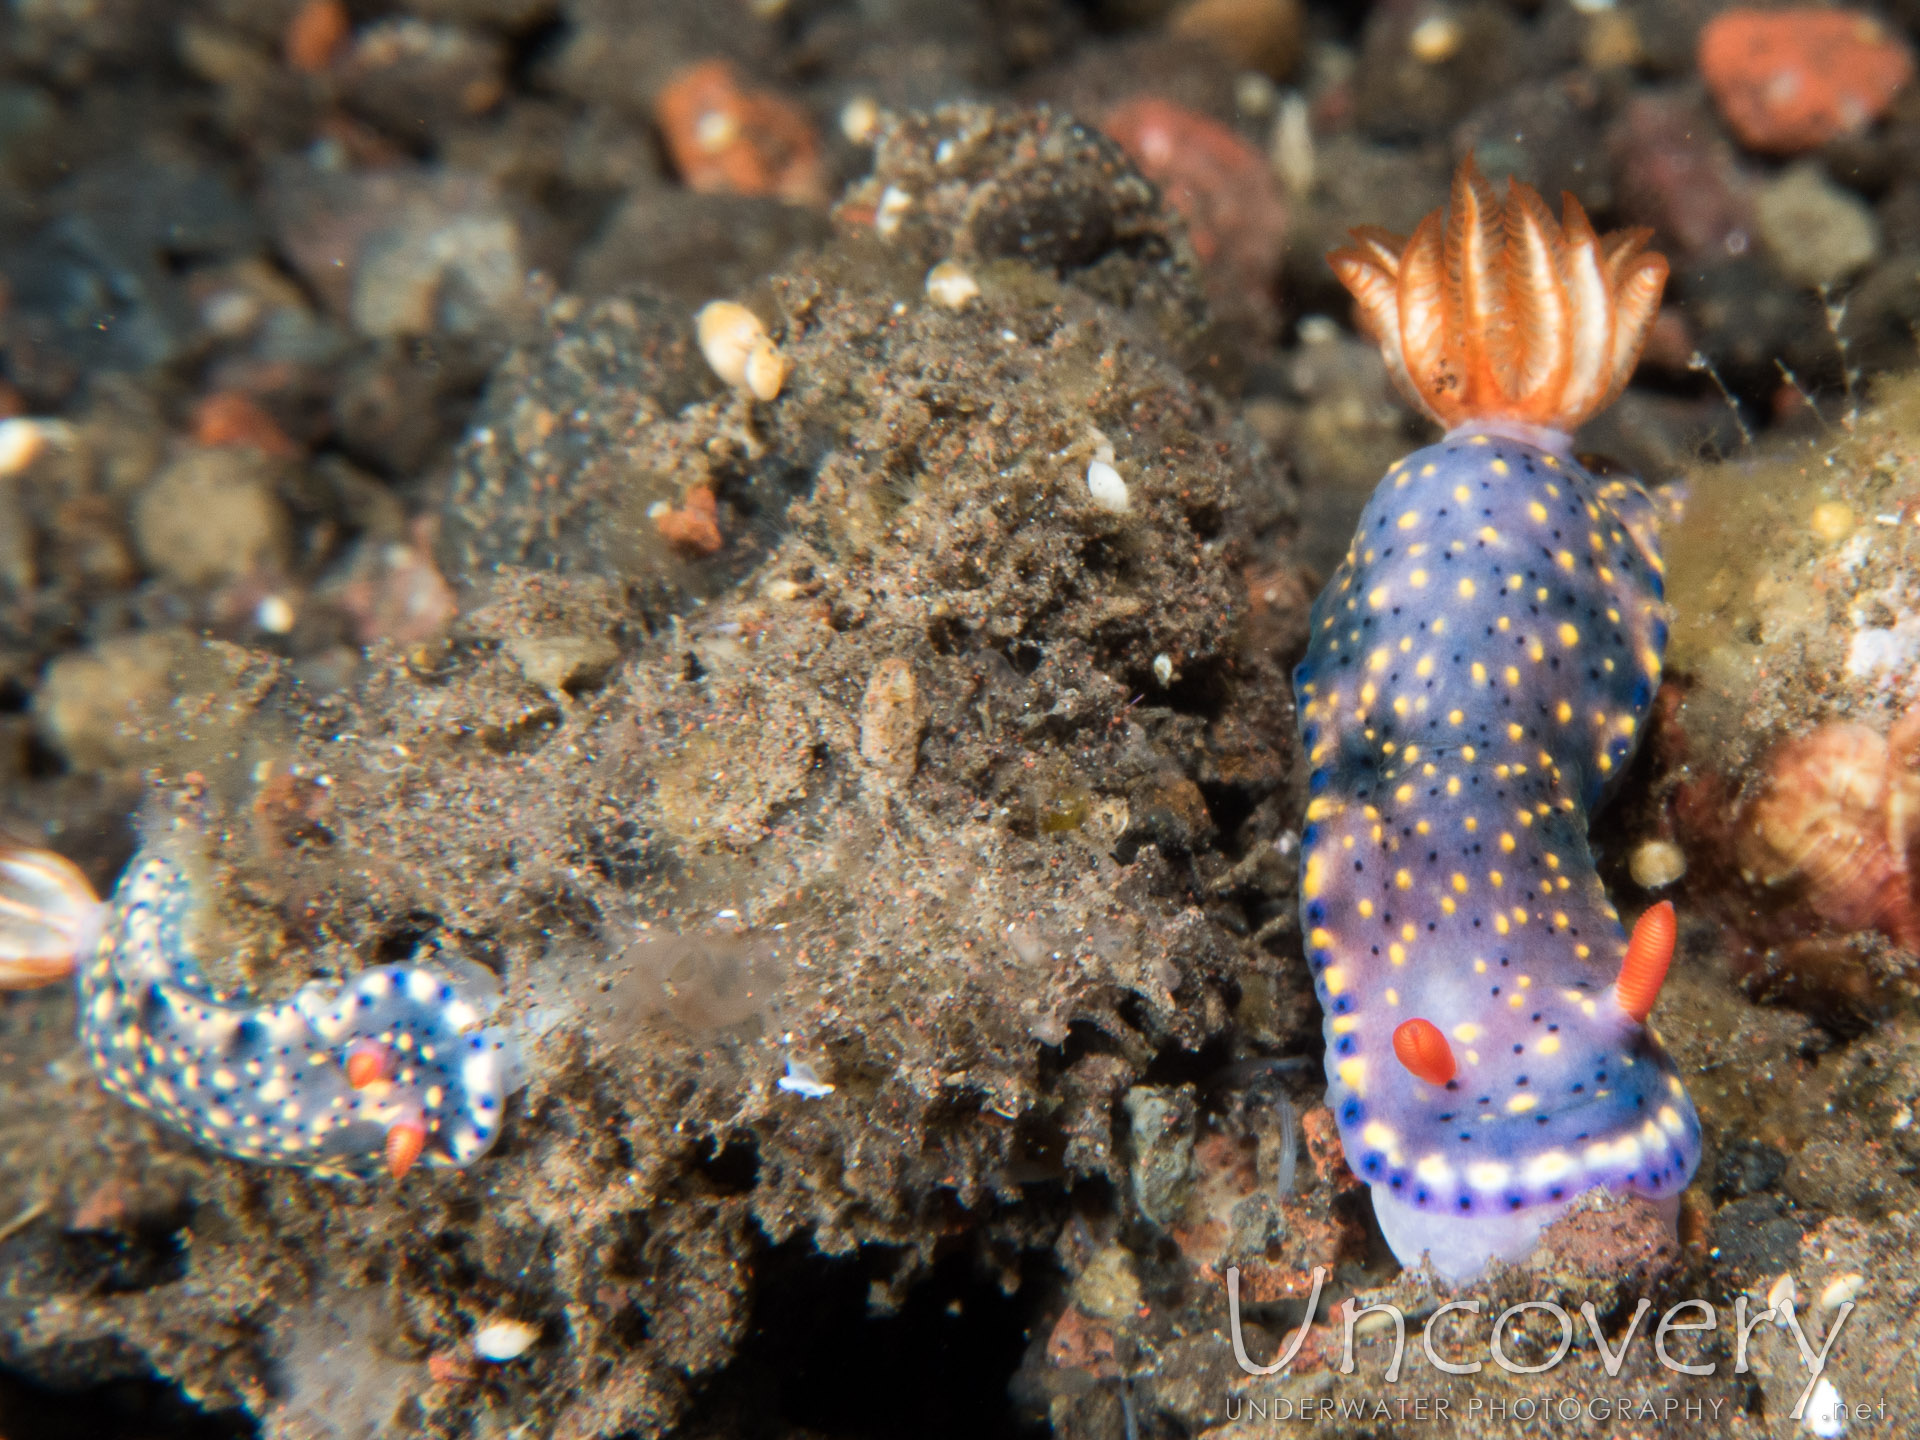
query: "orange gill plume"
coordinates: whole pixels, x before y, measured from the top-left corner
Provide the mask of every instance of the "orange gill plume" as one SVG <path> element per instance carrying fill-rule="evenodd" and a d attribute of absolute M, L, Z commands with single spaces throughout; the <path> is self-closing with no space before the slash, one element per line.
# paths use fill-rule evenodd
<path fill-rule="evenodd" d="M 1469 156 L 1455 174 L 1449 207 L 1426 216 L 1409 241 L 1371 225 L 1351 231 L 1351 243 L 1330 253 L 1329 264 L 1356 299 L 1363 326 L 1377 343 L 1399 389 L 1431 418 L 1450 430 L 1469 422 L 1506 420 L 1568 434 L 1615 399 L 1631 374 L 1654 318 L 1669 268 L 1664 257 L 1644 250 L 1651 232 L 1643 229 L 1597 235 L 1576 198 L 1566 193 L 1559 223 L 1533 187 L 1511 179 L 1503 202 Z"/>

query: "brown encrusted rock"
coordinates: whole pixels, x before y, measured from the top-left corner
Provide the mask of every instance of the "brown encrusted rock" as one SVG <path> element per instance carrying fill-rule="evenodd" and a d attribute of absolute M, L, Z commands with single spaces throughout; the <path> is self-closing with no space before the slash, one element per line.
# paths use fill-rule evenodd
<path fill-rule="evenodd" d="M 1226 1047 L 1241 1011 L 1260 1014 L 1262 1044 L 1301 1047 L 1315 1024 L 1304 970 L 1249 921 L 1292 893 L 1257 865 L 1222 893 L 1205 880 L 1282 836 L 1292 755 L 1285 669 L 1268 651 L 1241 647 L 1245 563 L 1284 564 L 1291 490 L 1171 353 L 1195 293 L 1164 218 L 1098 139 L 1047 116 L 987 123 L 996 161 L 939 203 L 1054 238 L 1030 260 L 1004 253 L 980 265 L 981 296 L 958 314 L 925 299 L 921 261 L 860 228 L 751 295 L 794 369 L 770 403 L 723 388 L 692 349 L 692 316 L 635 299 L 553 307 L 545 340 L 502 367 L 449 488 L 439 556 L 466 604 L 443 638 L 377 646 L 352 687 L 316 695 L 286 666 L 256 665 L 154 720 L 142 752 L 206 840 L 204 918 L 220 938 L 212 979 L 271 996 L 423 950 L 501 973 L 530 1064 L 500 1145 L 473 1169 L 351 1188 L 197 1152 L 32 1050 L 10 1105 L 0 1215 L 25 1207 L 29 1177 L 71 1173 L 83 1144 L 181 1175 L 182 1231 L 133 1257 L 74 1261 L 32 1230 L 0 1304 L 0 1363 L 51 1373 L 59 1356 L 107 1346 L 208 1401 L 272 1409 L 275 1376 L 341 1363 L 413 1387 L 421 1434 L 466 1435 L 488 1409 L 572 1440 L 669 1430 L 737 1354 L 785 1254 L 897 1257 L 878 1293 L 901 1298 L 938 1255 L 969 1249 L 1016 1287 L 1020 1260 L 1069 1221 L 1069 1196 L 1119 1172 L 1115 1102 L 1161 1055 Z M 542 1327 L 543 1343 L 468 1384 L 445 1361 L 485 1319 L 506 1314 Z M 674 553 L 647 513 L 707 486 L 723 545 L 706 560 Z M 1145 834 L 1118 856 L 1130 795 L 1151 782 L 1180 800 L 1185 852 Z M 1088 466 L 1109 453 L 1132 498 L 1122 514 L 1093 499 Z M 381 1331 L 334 1303 L 341 1289 L 378 1289 Z M 1113 1239 L 1111 1309 L 1141 1269 Z M 1207 1196 L 1237 1195 L 1244 1167 L 1227 1155 Z M 1165 1340 L 1160 1304 L 1116 1338 Z M 1072 205 L 1052 213 L 1031 152 Z"/>

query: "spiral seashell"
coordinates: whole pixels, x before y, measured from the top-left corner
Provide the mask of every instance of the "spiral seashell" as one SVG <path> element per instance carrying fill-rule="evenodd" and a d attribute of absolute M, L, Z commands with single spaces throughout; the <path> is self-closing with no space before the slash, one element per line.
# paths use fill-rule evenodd
<path fill-rule="evenodd" d="M 1920 728 L 1904 718 L 1889 738 L 1859 723 L 1832 723 L 1778 748 L 1766 763 L 1767 778 L 1760 794 L 1743 809 L 1736 826 L 1735 853 L 1746 880 L 1770 888 L 1796 886 L 1815 915 L 1845 930 L 1879 929 L 1908 949 L 1920 949 L 1920 912 L 1916 912 L 1909 856 L 1920 814 L 1920 779 L 1905 766 Z"/>

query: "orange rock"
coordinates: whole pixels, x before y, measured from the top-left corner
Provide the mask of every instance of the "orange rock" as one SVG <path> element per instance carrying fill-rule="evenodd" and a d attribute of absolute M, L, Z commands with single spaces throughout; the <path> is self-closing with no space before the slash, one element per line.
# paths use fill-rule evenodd
<path fill-rule="evenodd" d="M 1743 143 L 1754 150 L 1788 155 L 1815 148 L 1836 137 L 1861 130 L 1883 113 L 1897 91 L 1911 78 L 1914 66 L 1909 46 L 1876 19 L 1860 10 L 1799 8 L 1767 11 L 1742 8 L 1723 11 L 1702 30 L 1698 54 L 1700 70 L 1725 119 Z"/>
<path fill-rule="evenodd" d="M 796 203 L 821 203 L 825 196 L 825 175 L 818 138 L 805 110 L 777 94 L 746 89 L 730 63 L 718 59 L 696 63 L 677 72 L 658 96 L 654 111 L 671 159 L 682 180 L 695 191 L 755 195 L 771 194 Z"/>
<path fill-rule="evenodd" d="M 1271 309 L 1270 291 L 1283 249 L 1287 214 L 1268 164 L 1261 153 L 1221 123 L 1157 97 L 1145 96 L 1126 102 L 1108 114 L 1101 128 L 1125 149 L 1143 174 L 1161 188 L 1167 201 L 1186 221 L 1195 252 L 1206 269 L 1209 293 L 1228 310 L 1265 312 Z"/>
<path fill-rule="evenodd" d="M 700 556 L 712 555 L 722 546 L 722 536 L 717 524 L 717 504 L 712 490 L 703 485 L 688 492 L 681 508 L 663 511 L 653 517 L 657 532 L 670 543 L 681 549 Z"/>
<path fill-rule="evenodd" d="M 227 391 L 205 396 L 196 407 L 193 419 L 194 440 L 203 446 L 224 446 L 247 445 L 273 456 L 292 458 L 300 455 L 300 449 L 256 402 L 242 393 Z"/>
<path fill-rule="evenodd" d="M 1062 1313 L 1050 1334 L 1047 1346 L 1047 1357 L 1050 1364 L 1059 1368 L 1082 1370 L 1098 1378 L 1115 1378 L 1118 1374 L 1114 1333 L 1110 1327 L 1070 1307 Z"/>
<path fill-rule="evenodd" d="M 343 0 L 307 0 L 289 21 L 284 38 L 284 54 L 290 67 L 305 74 L 325 70 L 342 51 L 350 38 L 351 23 Z"/>

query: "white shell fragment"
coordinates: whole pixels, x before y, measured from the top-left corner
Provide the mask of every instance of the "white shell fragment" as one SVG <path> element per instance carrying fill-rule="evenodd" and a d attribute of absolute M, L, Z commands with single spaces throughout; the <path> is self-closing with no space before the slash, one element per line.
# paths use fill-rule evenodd
<path fill-rule="evenodd" d="M 1856 1300 L 1865 1285 L 1865 1277 L 1858 1273 L 1846 1273 L 1835 1278 L 1823 1288 L 1818 1298 L 1819 1307 L 1824 1310 L 1833 1310 L 1848 1302 Z"/>
<path fill-rule="evenodd" d="M 509 1361 L 525 1353 L 540 1336 L 539 1327 L 517 1320 L 496 1320 L 478 1329 L 472 1337 L 473 1352 L 480 1359 L 495 1362 Z"/>
<path fill-rule="evenodd" d="M 757 399 L 768 402 L 778 396 L 791 366 L 774 344 L 758 316 L 748 308 L 733 301 L 714 301 L 702 308 L 696 319 L 698 341 L 703 354 L 716 376 L 728 385 L 748 390 Z"/>
<path fill-rule="evenodd" d="M 745 368 L 745 386 L 757 400 L 764 402 L 771 401 L 779 395 L 790 368 L 790 362 L 773 344 L 771 340 L 764 337 L 750 349 Z"/>
<path fill-rule="evenodd" d="M 1101 508 L 1116 513 L 1125 513 L 1130 509 L 1131 501 L 1128 487 L 1113 464 L 1105 460 L 1097 459 L 1090 462 L 1087 473 L 1087 485 L 1092 501 Z"/>
<path fill-rule="evenodd" d="M 1152 671 L 1157 682 L 1163 688 L 1169 687 L 1174 679 L 1174 668 L 1171 656 L 1163 652 L 1155 655 L 1152 662 Z"/>
<path fill-rule="evenodd" d="M 925 282 L 926 294 L 933 303 L 957 313 L 980 294 L 979 284 L 969 270 L 959 262 L 951 259 L 937 264 L 929 270 Z"/>
<path fill-rule="evenodd" d="M 1768 1308 L 1779 1310 L 1789 1307 L 1797 1307 L 1798 1301 L 1797 1286 L 1791 1273 L 1782 1273 L 1769 1288 L 1766 1298 Z M 1784 1326 L 1783 1320 L 1775 1322 Z"/>
<path fill-rule="evenodd" d="M 832 1094 L 837 1087 L 821 1080 L 816 1070 L 808 1062 L 789 1059 L 786 1063 L 786 1073 L 776 1081 L 777 1088 L 805 1099 L 817 1099 Z"/>
<path fill-rule="evenodd" d="M 913 196 L 896 186 L 888 186 L 883 192 L 875 210 L 874 229 L 881 239 L 891 239 L 898 231 L 913 202 Z"/>
<path fill-rule="evenodd" d="M 1811 1433 L 1823 1440 L 1834 1440 L 1846 1432 L 1846 1411 L 1836 1388 L 1828 1378 L 1822 1376 L 1815 1385 L 1806 1402 L 1802 1422 Z"/>

